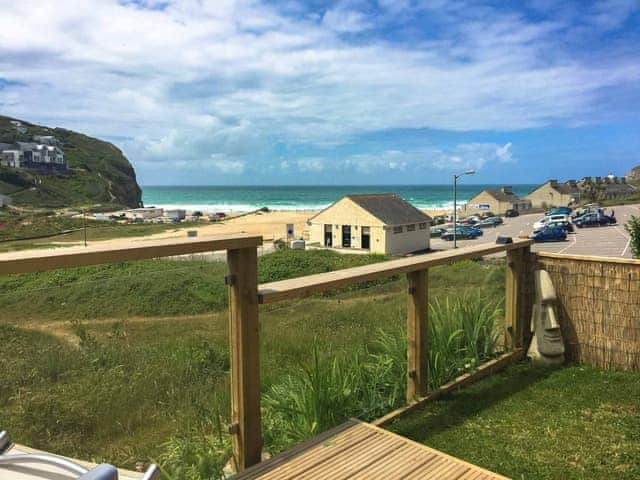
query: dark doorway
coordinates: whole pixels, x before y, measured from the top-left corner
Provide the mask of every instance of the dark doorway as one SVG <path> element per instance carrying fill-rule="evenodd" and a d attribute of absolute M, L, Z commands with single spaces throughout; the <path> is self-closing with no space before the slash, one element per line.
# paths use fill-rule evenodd
<path fill-rule="evenodd" d="M 351 246 L 351 226 L 349 225 L 343 225 L 342 228 L 342 247 L 346 248 L 350 248 Z"/>
<path fill-rule="evenodd" d="M 370 227 L 362 227 L 361 230 L 361 248 L 364 249 L 370 249 Z"/>
<path fill-rule="evenodd" d="M 324 225 L 324 243 L 325 247 L 332 247 L 332 237 L 333 239 L 332 230 L 332 225 Z"/>

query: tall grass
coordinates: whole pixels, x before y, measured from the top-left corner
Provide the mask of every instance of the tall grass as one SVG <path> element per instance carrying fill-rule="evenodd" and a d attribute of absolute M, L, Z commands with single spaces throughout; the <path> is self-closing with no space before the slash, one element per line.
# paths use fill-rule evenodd
<path fill-rule="evenodd" d="M 484 360 L 494 355 L 498 344 L 500 333 L 496 323 L 502 316 L 502 299 L 494 300 L 485 300 L 481 294 L 474 294 L 455 299 L 448 297 L 442 302 L 436 299 L 430 303 L 429 310 L 428 354 L 429 382 L 430 388 L 436 388 L 463 372 L 476 367 Z"/>
<path fill-rule="evenodd" d="M 371 349 L 365 348 L 350 357 L 322 356 L 314 345 L 312 366 L 297 368 L 268 390 L 263 397 L 266 444 L 276 451 L 328 429 L 354 416 L 369 421 L 404 403 L 406 380 L 406 335 L 401 330 L 391 334 L 380 331 L 380 338 Z M 495 354 L 499 337 L 497 322 L 502 316 L 501 300 L 486 301 L 480 294 L 442 301 L 434 301 L 430 306 L 428 357 L 429 385 L 433 390 L 463 372 L 471 370 Z"/>

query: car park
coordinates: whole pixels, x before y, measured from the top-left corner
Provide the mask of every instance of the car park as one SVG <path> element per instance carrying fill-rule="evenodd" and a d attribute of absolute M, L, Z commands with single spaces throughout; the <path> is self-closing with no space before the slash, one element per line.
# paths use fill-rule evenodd
<path fill-rule="evenodd" d="M 603 226 L 612 225 L 617 223 L 616 218 L 611 216 L 606 215 L 602 213 L 589 213 L 578 218 L 574 220 L 574 224 L 579 228 L 599 226 Z"/>
<path fill-rule="evenodd" d="M 470 230 L 464 227 L 458 226 L 455 231 L 456 238 L 461 240 L 464 239 L 474 239 L 479 236 Z M 452 241 L 454 237 L 454 229 L 450 228 L 445 231 L 441 236 L 442 239 L 448 241 Z"/>
<path fill-rule="evenodd" d="M 559 227 L 546 227 L 541 229 L 534 232 L 530 237 L 536 242 L 545 242 L 562 241 L 566 240 L 567 234 L 563 228 Z"/>

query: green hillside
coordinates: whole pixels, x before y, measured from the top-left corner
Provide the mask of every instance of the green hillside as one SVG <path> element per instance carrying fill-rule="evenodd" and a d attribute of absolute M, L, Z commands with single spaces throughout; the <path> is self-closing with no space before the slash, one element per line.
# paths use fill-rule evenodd
<path fill-rule="evenodd" d="M 112 144 L 72 131 L 60 128 L 50 128 L 29 123 L 18 119 L 0 116 L 0 142 L 31 141 L 33 135 L 53 135 L 58 139 L 70 169 L 64 173 L 43 174 L 39 172 L 19 169 L 0 168 L 0 193 L 10 195 L 15 206 L 43 208 L 56 208 L 100 205 L 106 207 L 117 207 L 121 206 L 134 207 L 139 206 L 141 199 L 141 190 L 137 183 L 133 167 L 120 150 Z M 20 132 L 9 122 L 18 120 L 27 128 L 27 132 Z"/>

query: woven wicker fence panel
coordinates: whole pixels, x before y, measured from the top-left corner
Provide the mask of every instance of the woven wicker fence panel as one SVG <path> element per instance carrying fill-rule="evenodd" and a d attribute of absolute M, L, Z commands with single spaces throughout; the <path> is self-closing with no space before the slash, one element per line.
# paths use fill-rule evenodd
<path fill-rule="evenodd" d="M 527 273 L 539 268 L 547 270 L 552 278 L 560 304 L 559 317 L 567 349 L 567 357 L 569 361 L 602 367 L 640 370 L 640 263 L 631 261 L 627 264 L 620 261 L 610 262 L 603 258 L 595 261 L 591 258 L 584 260 L 553 258 L 532 254 L 527 265 Z M 523 285 L 523 297 L 521 314 L 529 319 L 534 295 L 533 276 L 527 274 Z"/>

